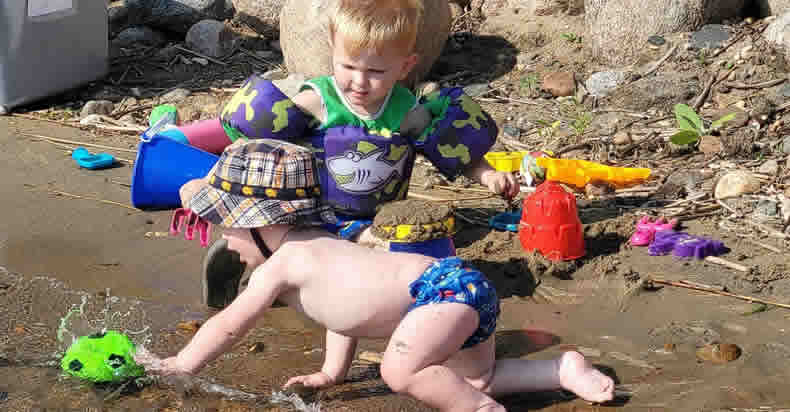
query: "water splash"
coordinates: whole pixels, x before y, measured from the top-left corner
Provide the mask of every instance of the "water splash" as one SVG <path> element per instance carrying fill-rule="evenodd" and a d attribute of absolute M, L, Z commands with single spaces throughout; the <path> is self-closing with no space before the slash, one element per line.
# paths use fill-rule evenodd
<path fill-rule="evenodd" d="M 321 408 L 320 403 L 316 402 L 308 404 L 296 393 L 287 394 L 283 392 L 276 391 L 272 393 L 271 402 L 276 404 L 285 403 L 291 404 L 297 411 L 306 412 L 321 412 Z"/>

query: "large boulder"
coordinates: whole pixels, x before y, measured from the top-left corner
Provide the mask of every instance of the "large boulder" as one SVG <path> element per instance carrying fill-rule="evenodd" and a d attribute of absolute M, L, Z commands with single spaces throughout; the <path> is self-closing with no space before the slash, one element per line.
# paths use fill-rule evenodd
<path fill-rule="evenodd" d="M 208 19 L 223 20 L 233 16 L 234 10 L 230 0 L 125 0 L 124 5 L 127 9 L 127 21 L 129 25 L 144 25 L 175 33 L 186 34 L 190 27 L 202 20 Z"/>
<path fill-rule="evenodd" d="M 585 23 L 587 35 L 585 39 L 592 51 L 594 57 L 605 63 L 618 65 L 632 62 L 632 58 L 642 48 L 646 47 L 648 37 L 652 35 L 694 31 L 707 23 L 719 23 L 726 19 L 737 17 L 743 10 L 748 0 L 655 0 L 651 1 L 635 0 L 585 0 Z"/>
<path fill-rule="evenodd" d="M 786 12 L 790 11 L 790 0 L 755 0 L 758 6 L 760 11 L 760 15 L 763 17 L 774 15 L 780 15 Z"/>
<path fill-rule="evenodd" d="M 236 11 L 236 19 L 245 22 L 257 32 L 261 34 L 269 34 L 276 35 L 279 30 L 279 17 L 285 0 L 231 0 Z"/>
<path fill-rule="evenodd" d="M 790 12 L 787 12 L 781 15 L 768 25 L 763 34 L 766 40 L 775 45 L 780 50 L 785 53 L 785 56 L 790 57 Z"/>
<path fill-rule="evenodd" d="M 280 41 L 286 66 L 289 72 L 303 73 L 307 78 L 330 74 L 332 65 L 327 24 L 327 11 L 332 0 L 286 0 L 280 15 Z M 403 83 L 408 87 L 414 87 L 417 81 L 423 79 L 439 56 L 448 37 L 451 23 L 448 0 L 425 0 L 425 6 L 423 23 L 418 32 L 416 50 L 419 56 L 419 62 L 407 79 Z"/>

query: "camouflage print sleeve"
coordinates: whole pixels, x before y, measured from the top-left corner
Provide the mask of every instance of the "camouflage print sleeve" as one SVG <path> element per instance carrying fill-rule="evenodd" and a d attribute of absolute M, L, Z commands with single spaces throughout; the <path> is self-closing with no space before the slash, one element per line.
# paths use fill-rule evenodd
<path fill-rule="evenodd" d="M 224 107 L 220 115 L 220 119 L 231 140 L 235 141 L 241 137 L 254 139 L 265 138 L 289 140 L 300 138 L 304 135 L 309 119 L 289 98 L 270 81 L 252 74 Z"/>
<path fill-rule="evenodd" d="M 419 151 L 426 157 L 449 179 L 454 179 L 460 175 L 470 166 L 474 164 L 484 156 L 495 142 L 498 134 L 498 127 L 491 117 L 469 96 L 465 94 L 461 88 L 444 88 L 422 98 L 419 102 L 428 108 L 433 118 L 430 125 L 416 141 L 416 145 Z"/>

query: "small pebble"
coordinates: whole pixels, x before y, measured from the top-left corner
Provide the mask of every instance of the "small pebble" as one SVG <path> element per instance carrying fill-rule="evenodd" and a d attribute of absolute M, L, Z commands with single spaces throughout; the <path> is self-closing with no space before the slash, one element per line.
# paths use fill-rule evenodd
<path fill-rule="evenodd" d="M 648 38 L 648 43 L 654 46 L 660 46 L 665 45 L 666 41 L 663 36 L 657 35 L 653 35 L 649 37 Z"/>

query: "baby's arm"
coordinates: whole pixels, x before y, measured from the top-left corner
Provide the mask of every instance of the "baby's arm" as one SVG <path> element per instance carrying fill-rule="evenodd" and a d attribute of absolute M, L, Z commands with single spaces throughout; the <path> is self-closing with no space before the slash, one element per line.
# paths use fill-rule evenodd
<path fill-rule="evenodd" d="M 313 374 L 294 377 L 288 380 L 285 386 L 286 388 L 293 384 L 299 383 L 308 387 L 321 387 L 328 386 L 340 383 L 344 380 L 350 367 L 356 349 L 357 339 L 345 336 L 327 329 L 326 339 L 325 358 L 321 371 Z"/>
<path fill-rule="evenodd" d="M 285 288 L 283 272 L 278 270 L 277 259 L 272 259 L 253 271 L 247 288 L 226 308 L 208 320 L 198 331 L 186 347 L 181 350 L 175 358 L 165 360 L 166 368 L 171 370 L 159 371 L 163 374 L 180 373 L 178 372 L 196 373 L 206 364 L 232 348 L 254 325 L 257 319 L 261 317 L 264 311 L 269 308 L 277 297 Z"/>

